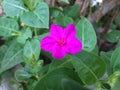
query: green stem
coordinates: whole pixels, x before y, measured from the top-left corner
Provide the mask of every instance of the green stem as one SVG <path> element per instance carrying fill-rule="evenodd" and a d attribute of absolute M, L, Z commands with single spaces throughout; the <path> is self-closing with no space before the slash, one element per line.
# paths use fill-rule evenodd
<path fill-rule="evenodd" d="M 39 35 L 37 34 L 37 30 L 38 29 L 34 28 L 34 32 L 35 36 Z"/>
<path fill-rule="evenodd" d="M 38 81 L 40 80 L 40 78 L 38 74 L 35 75 L 35 76 Z"/>

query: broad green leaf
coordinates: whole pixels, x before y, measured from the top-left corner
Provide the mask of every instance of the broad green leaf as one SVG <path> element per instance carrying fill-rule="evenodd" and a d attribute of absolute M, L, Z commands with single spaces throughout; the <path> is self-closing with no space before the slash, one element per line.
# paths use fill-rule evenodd
<path fill-rule="evenodd" d="M 69 24 L 72 23 L 73 23 L 73 19 L 71 17 L 65 16 L 59 16 L 55 18 L 55 20 L 58 26 L 59 25 L 65 27 Z"/>
<path fill-rule="evenodd" d="M 112 71 L 112 72 L 119 71 L 120 69 L 120 47 L 119 47 L 117 48 L 116 48 L 112 55 L 111 60 L 110 58 L 110 63 Z"/>
<path fill-rule="evenodd" d="M 49 12 L 48 5 L 46 3 L 42 2 L 40 2 L 37 6 L 33 12 L 24 12 L 21 16 L 21 22 L 22 22 L 29 26 L 39 28 L 49 28 Z"/>
<path fill-rule="evenodd" d="M 38 18 L 40 22 L 40 27 L 43 28 L 49 28 L 49 9 L 47 4 L 43 2 L 39 3 L 34 12 L 34 13 Z"/>
<path fill-rule="evenodd" d="M 120 31 L 116 30 L 114 30 L 110 32 L 105 35 L 105 37 L 107 40 L 108 41 L 112 43 L 114 43 L 118 41 L 120 37 Z"/>
<path fill-rule="evenodd" d="M 69 79 L 63 79 L 62 82 L 62 90 L 89 90 L 85 88 L 80 85 L 80 83 L 74 81 Z"/>
<path fill-rule="evenodd" d="M 5 71 L 9 69 L 22 62 L 23 62 L 23 58 L 22 53 L 23 49 L 21 45 L 15 42 L 13 42 L 9 47 L 7 50 L 1 63 L 0 73 Z"/>
<path fill-rule="evenodd" d="M 7 18 L 1 18 L 0 21 L 0 36 L 8 37 L 13 35 L 11 34 L 17 34 L 18 32 L 19 27 L 17 22 L 15 20 Z"/>
<path fill-rule="evenodd" d="M 19 16 L 20 13 L 24 10 L 25 10 L 24 5 L 22 1 L 23 0 L 3 0 L 3 3 L 2 3 L 4 11 L 6 15 L 11 17 L 18 16 Z"/>
<path fill-rule="evenodd" d="M 98 56 L 92 53 L 87 52 L 85 51 L 81 51 L 83 52 L 78 53 L 80 54 L 74 55 L 72 59 L 73 59 L 72 62 L 75 69 L 81 79 L 85 85 L 90 85 L 94 84 L 99 81 L 99 78 L 102 77 L 106 70 L 106 65 L 104 61 Z"/>
<path fill-rule="evenodd" d="M 40 44 L 39 40 L 35 39 L 34 39 L 30 41 L 27 41 L 24 47 L 23 53 L 24 57 L 24 58 L 28 64 L 30 64 L 34 61 L 37 61 L 39 59 L 40 51 Z"/>
<path fill-rule="evenodd" d="M 80 82 L 80 80 L 77 75 L 73 70 L 66 68 L 58 68 L 56 69 L 51 72 L 50 72 L 41 78 L 39 82 L 38 82 L 33 90 L 62 90 L 61 83 L 62 80 L 65 79 L 71 79 L 77 81 L 75 82 Z"/>
<path fill-rule="evenodd" d="M 69 6 L 63 9 L 65 10 L 63 11 L 65 15 L 66 15 L 70 17 L 75 18 L 78 16 L 79 16 L 79 12 L 80 6 L 79 5 L 75 5 L 73 6 Z"/>
<path fill-rule="evenodd" d="M 31 76 L 31 74 L 30 74 L 24 70 L 17 70 L 15 73 L 15 78 L 19 81 L 23 81 L 30 78 Z"/>
<path fill-rule="evenodd" d="M 32 32 L 30 28 L 26 28 L 22 30 L 24 32 L 21 32 L 21 35 L 17 37 L 17 41 L 22 44 L 26 44 L 25 43 L 28 38 L 32 38 Z"/>
<path fill-rule="evenodd" d="M 86 18 L 82 18 L 77 24 L 76 26 L 77 30 L 77 37 L 82 41 L 83 45 L 83 50 L 90 51 L 92 51 L 94 49 L 97 42 L 97 40 L 96 35 L 94 29 L 92 25 Z"/>

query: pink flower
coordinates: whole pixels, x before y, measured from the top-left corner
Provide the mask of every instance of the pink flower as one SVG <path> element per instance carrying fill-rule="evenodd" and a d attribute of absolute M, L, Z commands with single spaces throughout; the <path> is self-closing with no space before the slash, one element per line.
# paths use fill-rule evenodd
<path fill-rule="evenodd" d="M 65 28 L 64 29 L 60 26 L 58 26 L 54 24 L 52 24 L 50 30 L 50 35 L 45 37 L 41 40 L 41 48 L 45 51 L 50 52 L 52 53 L 52 57 L 57 59 L 61 59 L 65 57 L 67 53 L 73 55 L 71 54 L 75 54 L 82 50 L 82 44 L 80 40 L 76 38 L 76 29 L 74 24 L 70 24 Z"/>

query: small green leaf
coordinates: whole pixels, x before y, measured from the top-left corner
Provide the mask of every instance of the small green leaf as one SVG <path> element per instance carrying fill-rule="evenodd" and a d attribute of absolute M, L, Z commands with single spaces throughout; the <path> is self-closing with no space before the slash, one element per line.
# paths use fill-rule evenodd
<path fill-rule="evenodd" d="M 110 64 L 111 66 L 112 72 L 119 71 L 120 69 L 120 47 L 118 47 L 118 49 L 117 47 L 115 51 L 114 51 L 110 60 Z"/>
<path fill-rule="evenodd" d="M 24 10 L 25 10 L 24 5 L 22 1 L 23 0 L 3 0 L 3 3 L 2 3 L 4 11 L 6 15 L 11 17 L 18 16 L 19 16 L 20 13 Z"/>
<path fill-rule="evenodd" d="M 0 62 L 1 64 L 1 60 L 2 60 L 4 56 L 6 51 L 7 51 L 8 47 L 6 45 L 2 45 L 1 47 L 0 45 Z"/>
<path fill-rule="evenodd" d="M 73 19 L 71 17 L 65 16 L 59 16 L 55 18 L 55 20 L 58 26 L 59 25 L 65 27 L 69 24 L 72 23 L 73 23 Z"/>
<path fill-rule="evenodd" d="M 24 4 L 31 10 L 33 10 L 40 1 L 41 0 L 23 0 Z"/>
<path fill-rule="evenodd" d="M 63 14 L 62 11 L 61 7 L 50 7 L 50 13 L 53 18 L 55 17 L 59 17 L 58 16 Z"/>
<path fill-rule="evenodd" d="M 27 41 L 24 47 L 23 53 L 24 57 L 24 58 L 28 64 L 30 64 L 34 61 L 37 61 L 39 59 L 40 51 L 40 44 L 39 40 L 35 39 L 34 39 L 30 41 Z"/>
<path fill-rule="evenodd" d="M 21 32 L 21 35 L 17 37 L 17 41 L 22 44 L 26 44 L 25 43 L 28 38 L 32 38 L 32 32 L 30 28 L 26 28 L 22 30 L 24 32 Z"/>
<path fill-rule="evenodd" d="M 73 65 L 79 76 L 85 85 L 91 85 L 97 83 L 95 82 L 99 82 L 99 78 L 102 77 L 106 70 L 106 65 L 104 61 L 98 56 L 92 53 L 86 52 L 87 51 L 83 51 L 81 52 L 74 56 L 73 56 L 72 60 L 73 59 L 72 61 Z"/>
<path fill-rule="evenodd" d="M 15 42 L 13 42 L 9 47 L 5 54 L 3 59 L 1 63 L 0 73 L 5 71 L 9 69 L 22 62 L 23 62 L 23 58 L 22 53 L 23 49 L 21 45 Z"/>
<path fill-rule="evenodd" d="M 18 32 L 19 27 L 17 22 L 15 20 L 7 18 L 1 18 L 0 21 L 0 36 L 8 37 L 13 35 L 11 34 L 17 34 Z"/>
<path fill-rule="evenodd" d="M 115 19 L 115 23 L 116 25 L 120 24 L 120 16 Z"/>
<path fill-rule="evenodd" d="M 36 74 L 34 73 L 38 73 L 42 68 L 43 64 L 43 60 L 38 60 L 35 65 L 33 69 L 32 68 L 30 72 Z"/>
<path fill-rule="evenodd" d="M 27 72 L 23 70 L 18 70 L 15 72 L 15 76 L 18 81 L 23 81 L 30 78 L 31 76 L 32 75 Z"/>
<path fill-rule="evenodd" d="M 36 36 L 34 38 L 39 40 L 40 42 L 44 37 L 49 35 L 49 33 L 44 33 L 44 34 Z"/>
<path fill-rule="evenodd" d="M 65 10 L 63 11 L 65 15 L 66 15 L 70 17 L 75 18 L 78 16 L 79 16 L 79 12 L 80 6 L 78 5 L 72 5 L 74 6 L 69 6 L 63 9 Z M 73 15 L 73 13 L 74 13 L 74 14 Z"/>
<path fill-rule="evenodd" d="M 46 3 L 42 2 L 40 3 L 39 3 L 33 12 L 25 12 L 20 16 L 21 20 L 21 22 L 22 22 L 29 26 L 39 28 L 49 28 L 49 12 L 48 5 Z"/>
<path fill-rule="evenodd" d="M 97 38 L 93 27 L 91 23 L 85 18 L 82 18 L 77 24 L 76 26 L 77 30 L 77 37 L 82 41 L 83 45 L 83 50 L 90 51 L 92 51 L 95 47 L 97 42 Z"/>
<path fill-rule="evenodd" d="M 112 43 L 114 43 L 118 41 L 120 37 L 120 31 L 116 30 L 114 30 L 110 32 L 105 35 L 105 37 L 107 40 L 108 41 Z"/>
<path fill-rule="evenodd" d="M 110 76 L 111 71 L 110 64 L 110 60 L 112 53 L 110 52 L 103 52 L 103 50 L 100 54 L 101 58 L 105 61 L 107 68 L 107 72 Z"/>
<path fill-rule="evenodd" d="M 69 4 L 69 0 L 60 0 L 61 2 L 65 2 L 65 3 Z"/>
<path fill-rule="evenodd" d="M 120 71 L 117 71 L 115 72 L 108 77 L 107 82 L 111 87 L 111 90 L 119 90 L 120 86 Z"/>
<path fill-rule="evenodd" d="M 1 47 L 0 45 L 0 66 L 1 68 L 1 63 L 6 52 L 8 48 L 6 45 L 2 45 Z"/>

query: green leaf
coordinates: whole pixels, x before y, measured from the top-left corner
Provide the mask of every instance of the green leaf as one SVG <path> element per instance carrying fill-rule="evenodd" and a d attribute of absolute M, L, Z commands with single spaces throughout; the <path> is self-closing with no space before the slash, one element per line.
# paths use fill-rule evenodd
<path fill-rule="evenodd" d="M 56 69 L 51 72 L 50 72 L 41 78 L 40 80 L 36 85 L 33 90 L 62 90 L 61 83 L 62 80 L 65 79 L 71 79 L 77 81 L 75 82 L 80 82 L 80 80 L 77 75 L 73 70 L 66 68 L 58 68 Z M 54 82 L 56 83 L 53 83 Z"/>
<path fill-rule="evenodd" d="M 34 37 L 34 38 L 39 40 L 40 42 L 44 37 L 49 35 L 49 33 L 45 33 L 40 35 Z"/>
<path fill-rule="evenodd" d="M 82 87 L 79 83 L 69 79 L 63 79 L 62 82 L 62 90 L 89 90 L 87 89 Z"/>
<path fill-rule="evenodd" d="M 50 7 L 50 13 L 53 18 L 55 17 L 59 17 L 58 16 L 63 14 L 62 11 L 61 7 Z"/>
<path fill-rule="evenodd" d="M 119 90 L 120 86 L 120 71 L 117 71 L 115 72 L 111 75 L 108 77 L 107 82 L 111 87 L 111 90 Z"/>
<path fill-rule="evenodd" d="M 112 55 L 110 62 L 111 67 L 112 71 L 112 72 L 119 71 L 120 69 L 120 47 L 116 48 Z"/>
<path fill-rule="evenodd" d="M 61 2 L 65 2 L 65 3 L 69 4 L 69 0 L 60 0 Z"/>
<path fill-rule="evenodd" d="M 1 47 L 0 45 L 0 66 L 1 68 L 1 63 L 4 56 L 8 48 L 6 45 L 2 45 Z"/>
<path fill-rule="evenodd" d="M 59 16 L 55 18 L 55 20 L 58 26 L 59 25 L 65 27 L 69 24 L 72 23 L 73 23 L 73 19 L 71 17 L 65 16 Z"/>
<path fill-rule="evenodd" d="M 23 70 L 17 70 L 15 73 L 15 78 L 19 81 L 23 81 L 30 78 L 31 76 L 32 75 L 27 72 Z"/>
<path fill-rule="evenodd" d="M 3 59 L 1 63 L 0 73 L 5 71 L 9 69 L 22 62 L 23 62 L 23 58 L 22 53 L 23 49 L 21 45 L 15 42 L 13 42 L 9 47 L 5 54 Z"/>
<path fill-rule="evenodd" d="M 41 0 L 23 0 L 24 4 L 31 10 L 33 10 L 40 1 Z"/>
<path fill-rule="evenodd" d="M 21 16 L 21 22 L 22 22 L 29 26 L 39 28 L 49 28 L 49 12 L 48 5 L 46 3 L 42 2 L 40 3 L 39 3 L 33 12 L 24 12 Z"/>
<path fill-rule="evenodd" d="M 107 72 L 110 76 L 111 71 L 110 64 L 110 60 L 112 53 L 110 52 L 103 52 L 103 50 L 100 54 L 101 58 L 105 61 L 107 68 Z"/>
<path fill-rule="evenodd" d="M 35 39 L 34 39 L 30 41 L 27 41 L 24 47 L 23 53 L 24 57 L 24 58 L 29 65 L 30 63 L 31 65 L 32 61 L 37 61 L 39 59 L 40 51 L 40 44 L 39 40 Z"/>
<path fill-rule="evenodd" d="M 18 32 L 19 27 L 17 22 L 15 20 L 7 18 L 1 18 L 0 21 L 0 36 L 8 37 L 13 35 L 11 34 L 17 34 Z"/>
<path fill-rule="evenodd" d="M 20 44 L 25 44 L 25 43 L 28 38 L 32 38 L 32 32 L 30 28 L 26 28 L 21 31 L 23 31 L 20 36 L 17 37 L 17 42 L 22 43 Z"/>
<path fill-rule="evenodd" d="M 120 37 L 120 31 L 116 30 L 114 30 L 110 32 L 105 35 L 105 37 L 107 40 L 108 41 L 112 43 L 114 43 L 118 41 Z"/>
<path fill-rule="evenodd" d="M 11 17 L 18 16 L 19 16 L 20 13 L 24 10 L 25 10 L 24 5 L 22 1 L 23 0 L 3 0 L 3 3 L 2 3 L 4 11 L 6 15 Z"/>
<path fill-rule="evenodd" d="M 94 49 L 97 42 L 97 40 L 96 35 L 94 29 L 92 25 L 86 18 L 82 18 L 77 24 L 76 26 L 77 30 L 77 37 L 82 41 L 83 45 L 83 50 L 90 51 L 92 51 Z"/>
<path fill-rule="evenodd" d="M 94 84 L 99 81 L 99 78 L 102 77 L 106 70 L 106 65 L 104 61 L 98 56 L 92 53 L 86 52 L 87 51 L 83 51 L 78 54 L 74 56 L 73 55 L 73 59 L 72 61 L 73 65 L 79 76 L 85 85 L 90 85 Z"/>
<path fill-rule="evenodd" d="M 71 63 L 71 57 L 72 56 L 68 55 L 63 59 L 62 59 L 58 62 L 57 60 L 53 59 L 52 62 L 49 67 L 49 71 L 51 71 L 55 69 L 60 67 L 73 68 L 72 64 Z"/>
<path fill-rule="evenodd" d="M 78 5 L 72 5 L 74 6 L 69 6 L 63 9 L 65 10 L 63 11 L 65 15 L 66 15 L 70 17 L 75 18 L 78 16 L 79 16 L 79 12 L 80 6 Z M 74 13 L 74 14 L 73 15 L 73 13 Z"/>
<path fill-rule="evenodd" d="M 115 19 L 115 24 L 117 24 L 115 25 L 120 24 L 120 16 Z"/>
<path fill-rule="evenodd" d="M 32 68 L 30 72 L 34 74 L 38 73 L 42 68 L 43 64 L 43 60 L 38 60 L 35 65 L 33 69 Z"/>
<path fill-rule="evenodd" d="M 6 45 L 2 45 L 1 47 L 0 45 L 0 64 L 2 59 L 3 59 L 4 55 L 8 48 Z"/>

